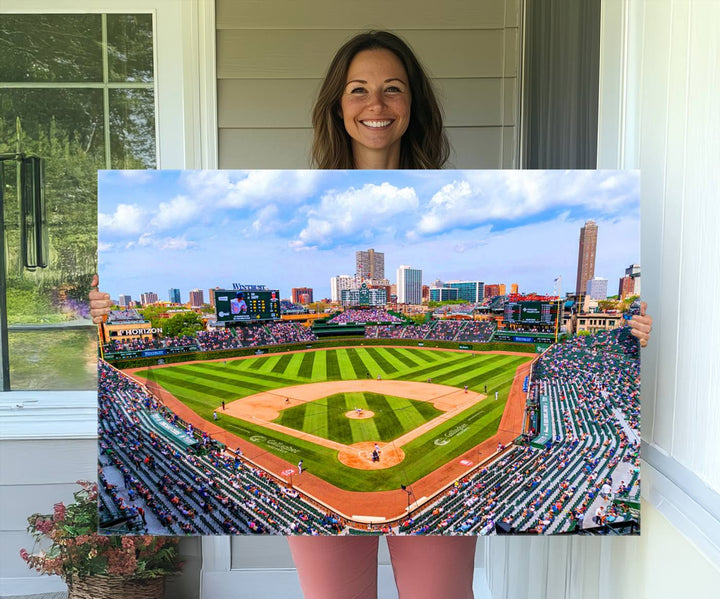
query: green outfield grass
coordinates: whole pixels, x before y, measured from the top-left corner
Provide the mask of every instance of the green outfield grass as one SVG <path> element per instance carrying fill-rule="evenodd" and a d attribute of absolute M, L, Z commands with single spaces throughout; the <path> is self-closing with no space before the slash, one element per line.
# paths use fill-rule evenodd
<path fill-rule="evenodd" d="M 348 445 L 365 441 L 376 441 L 389 442 L 444 413 L 430 403 L 371 392 L 353 392 L 336 394 L 282 410 L 279 417 L 273 421 L 291 428 Z M 357 419 L 348 418 L 345 414 L 358 408 L 374 412 L 372 417 Z"/>
<path fill-rule="evenodd" d="M 218 425 L 291 463 L 304 459 L 304 469 L 343 489 L 358 491 L 374 491 L 399 489 L 401 484 L 412 483 L 496 433 L 517 367 L 532 359 L 528 357 L 399 347 L 360 347 L 313 351 L 292 354 L 260 356 L 244 359 L 188 364 L 144 370 L 138 374 L 158 383 L 208 421 L 222 401 L 228 402 L 260 392 L 311 382 L 376 378 L 426 382 L 429 377 L 434 382 L 484 393 L 487 387 L 487 399 L 466 410 L 403 446 L 405 460 L 396 466 L 383 470 L 363 471 L 347 467 L 338 461 L 336 451 L 226 415 L 219 411 Z M 349 438 L 331 437 L 327 408 L 318 407 L 318 413 L 324 410 L 323 417 L 309 419 L 303 413 L 303 424 L 297 427 L 299 416 L 279 416 L 296 422 L 295 428 L 348 443 L 357 442 L 351 425 Z M 402 411 L 393 409 L 373 419 L 379 434 Z M 338 429 L 332 424 L 333 435 L 348 435 Z M 416 409 L 421 418 L 431 419 L 429 412 L 423 415 Z M 356 398 L 350 401 L 351 409 L 355 407 Z M 391 439 L 397 437 L 397 433 L 388 433 Z M 497 390 L 499 400 L 493 400 Z M 282 411 L 290 414 L 294 408 Z M 344 397 L 356 394 L 337 394 Z"/>

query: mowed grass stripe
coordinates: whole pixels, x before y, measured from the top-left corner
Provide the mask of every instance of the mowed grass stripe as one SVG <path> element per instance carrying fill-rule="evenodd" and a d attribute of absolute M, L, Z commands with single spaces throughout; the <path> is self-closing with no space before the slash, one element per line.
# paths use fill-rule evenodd
<path fill-rule="evenodd" d="M 286 409 L 281 411 L 279 416 L 273 422 L 278 423 L 290 428 L 301 430 L 303 426 L 307 407 L 308 407 L 309 403 L 304 403 L 294 407 L 294 410 Z"/>
<path fill-rule="evenodd" d="M 381 436 L 377 428 L 376 422 L 376 418 L 367 418 L 363 419 L 347 419 L 351 429 L 352 434 L 352 438 L 349 444 L 355 443 L 381 440 Z"/>
<path fill-rule="evenodd" d="M 306 403 L 305 417 L 302 426 L 300 430 L 320 437 L 327 438 L 329 430 L 328 419 L 328 407 L 326 401 L 321 400 Z"/>
<path fill-rule="evenodd" d="M 356 374 L 346 349 L 337 349 L 337 357 L 339 366 L 340 376 L 341 380 L 351 380 L 357 378 Z"/>
<path fill-rule="evenodd" d="M 215 386 L 210 386 L 188 380 L 180 375 L 174 376 L 165 375 L 163 378 L 155 378 L 154 380 L 170 391 L 174 396 L 175 394 L 171 388 L 178 389 L 186 396 L 191 392 L 198 394 L 203 397 L 218 399 L 234 397 L 238 394 L 231 394 L 228 390 Z"/>
<path fill-rule="evenodd" d="M 397 372 L 397 368 L 388 362 L 382 354 L 381 356 L 380 350 L 375 348 L 366 348 L 365 351 L 368 355 L 377 365 L 385 374 L 391 374 Z"/>
<path fill-rule="evenodd" d="M 155 380 L 164 386 L 164 381 L 199 392 L 218 397 L 233 397 L 243 394 L 243 390 L 263 391 L 272 387 L 252 381 L 240 380 L 236 378 L 224 377 L 205 372 L 199 373 L 188 367 L 173 367 L 165 369 L 155 377 Z"/>
<path fill-rule="evenodd" d="M 331 350 L 326 352 L 326 372 L 327 380 L 340 380 L 341 378 L 340 369 L 338 361 L 337 350 Z"/>
<path fill-rule="evenodd" d="M 380 356 L 389 364 L 391 368 L 394 368 L 396 372 L 405 372 L 408 367 L 404 363 L 391 353 L 389 348 L 372 348 L 379 352 Z"/>
<path fill-rule="evenodd" d="M 298 373 L 302 363 L 305 354 L 299 353 L 295 353 L 293 354 L 287 354 L 290 356 L 290 360 L 287 364 L 285 368 L 284 376 L 296 382 L 299 377 Z"/>
<path fill-rule="evenodd" d="M 251 386 L 258 383 L 256 381 L 266 381 L 268 384 L 261 387 L 262 389 L 273 388 L 280 386 L 287 386 L 294 383 L 293 379 L 277 377 L 267 374 L 259 372 L 237 373 L 229 373 L 225 375 L 215 374 L 204 368 L 202 364 L 196 364 L 188 366 L 183 366 L 171 367 L 166 370 L 174 372 L 188 373 L 190 376 L 212 381 L 221 384 L 228 384 L 238 386 Z"/>
<path fill-rule="evenodd" d="M 298 371 L 298 376 L 309 379 L 312 378 L 312 375 L 314 363 L 317 352 L 311 351 L 304 354 Z"/>
<path fill-rule="evenodd" d="M 353 433 L 350 421 L 345 415 L 346 409 L 346 399 L 341 393 L 327 398 L 327 405 L 326 416 L 327 428 L 326 437 L 345 444 L 353 444 Z"/>
<path fill-rule="evenodd" d="M 418 366 L 418 363 L 411 358 L 406 354 L 397 348 L 386 348 L 386 351 L 393 356 L 405 366 L 407 367 L 414 368 Z"/>
<path fill-rule="evenodd" d="M 481 362 L 476 358 L 472 358 L 469 362 L 462 366 L 437 375 L 433 378 L 434 382 L 449 384 L 454 384 L 450 381 L 457 381 L 457 386 L 467 385 L 466 381 L 468 373 L 474 373 L 480 371 L 487 373 L 491 371 L 494 367 L 507 368 L 501 365 L 513 362 L 512 357 L 504 356 L 494 356 Z"/>
<path fill-rule="evenodd" d="M 390 404 L 400 424 L 403 431 L 408 431 L 416 428 L 428 420 L 422 416 L 416 408 L 415 404 L 411 400 L 404 398 L 393 398 Z M 438 410 L 438 415 L 441 413 Z"/>
<path fill-rule="evenodd" d="M 411 370 L 399 377 L 405 380 L 410 380 L 423 381 L 431 377 L 435 382 L 437 376 L 452 369 L 461 368 L 468 364 L 468 361 L 473 360 L 469 357 L 463 356 L 456 359 L 434 364 L 419 370 Z"/>
<path fill-rule="evenodd" d="M 270 355 L 266 357 L 259 358 L 260 366 L 257 370 L 257 372 L 270 374 L 269 373 L 273 372 L 273 369 L 279 360 L 280 360 L 281 356 L 277 355 Z"/>
<path fill-rule="evenodd" d="M 387 441 L 394 439 L 402 433 L 403 429 L 398 417 L 393 410 L 390 405 L 387 398 L 383 395 L 375 393 L 366 393 L 369 408 L 376 414 L 375 420 L 380 440 Z"/>
<path fill-rule="evenodd" d="M 355 374 L 355 379 L 360 379 L 367 378 L 370 369 L 366 366 L 358 352 L 354 348 L 350 348 L 346 350 L 347 354 Z"/>
<path fill-rule="evenodd" d="M 430 363 L 434 362 L 440 359 L 440 354 L 431 350 L 424 350 L 412 348 L 404 348 L 404 350 L 408 352 L 415 357 L 421 362 Z"/>
<path fill-rule="evenodd" d="M 271 371 L 275 373 L 282 374 L 286 373 L 286 369 L 291 360 L 293 356 L 290 354 L 283 354 L 278 360 L 276 364 L 272 367 Z"/>
<path fill-rule="evenodd" d="M 489 389 L 508 382 L 512 382 L 516 373 L 517 368 L 527 360 L 520 358 L 516 358 L 513 365 L 512 361 L 504 366 L 500 366 L 475 376 L 467 383 L 471 386 L 479 388 L 482 385 L 487 385 Z"/>

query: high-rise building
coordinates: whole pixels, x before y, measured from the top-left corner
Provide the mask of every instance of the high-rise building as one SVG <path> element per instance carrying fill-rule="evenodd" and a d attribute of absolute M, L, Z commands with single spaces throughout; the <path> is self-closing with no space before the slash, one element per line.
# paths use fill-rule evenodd
<path fill-rule="evenodd" d="M 473 303 L 478 303 L 482 301 L 484 297 L 484 283 L 481 281 L 448 281 L 445 285 L 447 287 L 453 288 L 458 290 L 458 299 Z M 440 285 L 436 287 L 442 287 L 443 285 Z"/>
<path fill-rule="evenodd" d="M 429 292 L 429 300 L 439 302 L 446 301 L 455 300 L 459 299 L 458 294 L 459 290 L 457 288 L 449 287 L 430 287 Z"/>
<path fill-rule="evenodd" d="M 641 295 L 641 270 L 640 265 L 636 264 L 632 264 L 625 270 L 625 274 L 633 279 L 633 295 Z"/>
<path fill-rule="evenodd" d="M 158 302 L 158 297 L 157 293 L 153 292 L 146 292 L 141 294 L 140 299 L 141 304 L 144 306 Z"/>
<path fill-rule="evenodd" d="M 598 228 L 594 221 L 588 220 L 581 229 L 580 234 L 577 273 L 576 294 L 579 295 L 586 292 L 587 282 L 594 277 Z"/>
<path fill-rule="evenodd" d="M 405 304 L 420 305 L 422 302 L 422 270 L 413 268 L 407 265 L 401 265 L 397 270 L 397 300 L 399 304 Z"/>
<path fill-rule="evenodd" d="M 341 294 L 342 290 L 356 289 L 359 288 L 356 278 L 348 275 L 339 275 L 331 278 L 331 302 L 341 302 Z"/>
<path fill-rule="evenodd" d="M 511 294 L 518 294 L 519 288 L 518 284 L 516 283 L 511 283 Z"/>
<path fill-rule="evenodd" d="M 599 300 L 605 300 L 607 297 L 607 288 L 608 280 L 600 277 L 594 277 L 587 282 L 585 292 L 590 299 Z"/>
<path fill-rule="evenodd" d="M 129 307 L 132 302 L 132 299 L 130 295 L 120 295 L 119 297 L 118 304 L 119 306 L 124 308 Z"/>
<path fill-rule="evenodd" d="M 209 304 L 214 308 L 216 307 L 215 303 L 215 299 L 216 293 L 220 288 L 216 286 L 215 288 L 211 288 L 207 291 L 209 291 Z"/>
<path fill-rule="evenodd" d="M 204 303 L 204 294 L 203 290 L 199 289 L 194 289 L 189 292 L 189 303 L 192 308 L 196 308 L 201 307 Z"/>
<path fill-rule="evenodd" d="M 313 288 L 301 287 L 303 288 L 292 288 L 291 293 L 291 299 L 294 304 L 308 304 L 313 303 Z"/>
<path fill-rule="evenodd" d="M 384 269 L 384 253 L 375 251 L 373 248 L 366 251 L 356 251 L 356 275 L 363 279 L 377 280 L 385 278 Z"/>
<path fill-rule="evenodd" d="M 180 290 L 176 288 L 170 288 L 168 292 L 169 297 L 169 301 L 173 303 L 179 304 L 181 303 Z"/>
<path fill-rule="evenodd" d="M 486 298 L 495 297 L 500 295 L 500 284 L 493 284 L 491 285 L 484 285 L 484 297 Z"/>
<path fill-rule="evenodd" d="M 627 297 L 634 295 L 635 281 L 631 276 L 625 276 L 619 279 L 618 299 L 623 300 Z"/>
<path fill-rule="evenodd" d="M 499 284 L 499 291 L 498 295 L 502 296 L 506 295 L 506 285 L 504 284 Z"/>

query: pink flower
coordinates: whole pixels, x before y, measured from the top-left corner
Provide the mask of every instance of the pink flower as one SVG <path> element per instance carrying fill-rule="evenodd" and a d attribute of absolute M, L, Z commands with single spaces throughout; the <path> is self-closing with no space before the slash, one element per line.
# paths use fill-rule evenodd
<path fill-rule="evenodd" d="M 64 521 L 66 513 L 66 506 L 62 503 L 56 503 L 54 506 L 54 521 L 59 522 Z"/>
<path fill-rule="evenodd" d="M 26 549 L 24 549 L 24 548 L 20 550 L 20 555 L 23 560 L 27 562 L 29 561 L 30 556 Z"/>

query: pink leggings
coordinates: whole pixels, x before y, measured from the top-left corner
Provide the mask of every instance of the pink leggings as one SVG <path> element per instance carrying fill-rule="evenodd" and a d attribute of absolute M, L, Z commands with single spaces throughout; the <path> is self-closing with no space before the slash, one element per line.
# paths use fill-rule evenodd
<path fill-rule="evenodd" d="M 472 586 L 476 537 L 426 536 L 388 536 L 388 542 L 395 579 L 400 599 L 473 599 Z M 297 536 L 287 538 L 299 576 L 305 599 L 375 599 L 377 595 L 377 565 L 378 537 L 318 537 Z"/>

